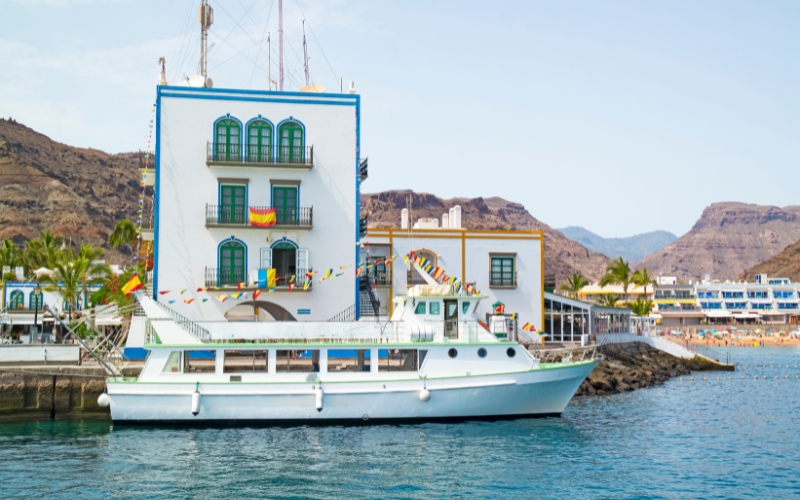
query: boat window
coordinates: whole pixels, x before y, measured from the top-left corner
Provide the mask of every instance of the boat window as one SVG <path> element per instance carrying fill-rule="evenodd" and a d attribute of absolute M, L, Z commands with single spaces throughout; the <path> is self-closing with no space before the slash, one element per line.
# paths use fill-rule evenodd
<path fill-rule="evenodd" d="M 484 348 L 479 348 L 478 352 L 478 356 L 481 358 L 482 358 L 486 357 L 487 353 L 486 349 Z"/>
<path fill-rule="evenodd" d="M 516 351 L 515 349 L 510 347 L 510 348 L 507 349 L 507 353 L 508 357 L 512 358 L 516 355 Z"/>
<path fill-rule="evenodd" d="M 431 302 L 429 306 L 429 314 L 434 315 L 439 315 L 440 313 L 440 303 L 438 302 Z"/>
<path fill-rule="evenodd" d="M 267 371 L 267 350 L 227 350 L 224 352 L 223 369 L 223 373 L 250 372 L 254 372 L 258 371 L 263 372 Z"/>
<path fill-rule="evenodd" d="M 426 312 L 426 302 L 419 302 L 417 305 L 415 310 L 415 314 L 425 314 Z"/>
<path fill-rule="evenodd" d="M 470 306 L 470 302 L 467 301 L 462 303 L 462 312 L 463 314 L 467 314 L 469 311 Z"/>
<path fill-rule="evenodd" d="M 379 349 L 379 371 L 418 371 L 427 351 L 419 351 L 415 349 Z"/>
<path fill-rule="evenodd" d="M 354 350 L 356 349 L 328 349 L 328 372 L 370 372 L 370 350 L 366 349 Z"/>
<path fill-rule="evenodd" d="M 169 356 L 166 364 L 162 372 L 163 373 L 180 373 L 181 369 L 181 351 L 172 351 Z"/>
<path fill-rule="evenodd" d="M 206 350 L 194 350 L 190 351 L 185 351 L 184 354 L 183 373 L 211 373 L 215 372 L 216 358 L 216 351 Z"/>
<path fill-rule="evenodd" d="M 313 350 L 278 350 L 276 353 L 276 372 L 305 372 L 307 373 L 320 371 L 320 352 L 317 348 Z"/>
<path fill-rule="evenodd" d="M 454 358 L 456 358 L 458 354 L 458 353 L 457 349 L 453 348 L 450 348 L 448 352 L 449 357 Z"/>

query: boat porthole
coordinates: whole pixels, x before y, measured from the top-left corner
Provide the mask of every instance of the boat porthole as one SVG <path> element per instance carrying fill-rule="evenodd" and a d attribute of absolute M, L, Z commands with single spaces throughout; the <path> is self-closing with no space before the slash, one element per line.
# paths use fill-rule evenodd
<path fill-rule="evenodd" d="M 362 420 L 365 421 L 369 420 L 369 416 L 366 414 L 365 414 L 362 416 Z"/>
<path fill-rule="evenodd" d="M 478 356 L 482 358 L 486 357 L 487 352 L 485 348 L 480 348 L 478 351 Z"/>
<path fill-rule="evenodd" d="M 455 348 L 451 348 L 448 352 L 449 357 L 454 358 L 456 357 L 458 353 L 456 349 Z"/>
<path fill-rule="evenodd" d="M 509 348 L 508 347 L 507 352 L 508 357 L 512 358 L 513 357 L 516 355 L 516 350 L 513 348 Z"/>

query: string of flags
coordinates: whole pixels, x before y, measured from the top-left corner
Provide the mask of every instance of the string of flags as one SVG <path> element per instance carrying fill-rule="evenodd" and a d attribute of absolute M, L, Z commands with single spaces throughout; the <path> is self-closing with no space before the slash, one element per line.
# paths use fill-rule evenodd
<path fill-rule="evenodd" d="M 144 204 L 144 200 L 146 192 L 146 180 L 149 174 L 151 155 L 151 144 L 153 140 L 154 114 L 156 110 L 156 103 L 154 102 L 151 108 L 151 118 L 148 127 L 148 132 L 145 136 L 146 142 L 146 146 L 144 158 L 143 170 L 141 174 L 140 185 L 140 191 L 138 203 L 136 231 L 137 242 L 136 249 L 133 258 L 133 265 L 138 264 L 142 243 L 142 237 L 141 232 L 143 220 Z"/>

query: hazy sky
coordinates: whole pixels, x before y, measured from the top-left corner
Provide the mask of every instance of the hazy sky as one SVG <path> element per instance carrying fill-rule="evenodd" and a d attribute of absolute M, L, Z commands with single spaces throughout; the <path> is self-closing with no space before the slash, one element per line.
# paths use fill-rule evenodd
<path fill-rule="evenodd" d="M 302 85 L 301 8 L 313 31 L 308 30 L 310 64 L 313 81 L 338 91 L 339 79 L 354 80 L 362 98 L 362 152 L 370 157 L 370 174 L 364 192 L 408 188 L 443 196 L 499 196 L 524 204 L 534 216 L 554 227 L 580 225 L 609 238 L 664 228 L 679 235 L 689 230 L 705 206 L 715 201 L 739 201 L 782 206 L 799 203 L 800 73 L 800 2 L 674 1 L 667 2 L 471 1 L 358 1 L 284 0 L 288 91 Z M 0 0 L 0 116 L 12 117 L 58 141 L 115 152 L 143 149 L 158 72 L 157 57 L 166 56 L 170 82 L 196 73 L 199 54 L 198 0 Z M 217 16 L 208 40 L 215 43 L 208 66 L 216 87 L 267 88 L 267 44 L 262 33 L 277 31 L 277 0 L 210 0 Z M 272 44 L 272 77 L 277 80 L 277 35 Z"/>

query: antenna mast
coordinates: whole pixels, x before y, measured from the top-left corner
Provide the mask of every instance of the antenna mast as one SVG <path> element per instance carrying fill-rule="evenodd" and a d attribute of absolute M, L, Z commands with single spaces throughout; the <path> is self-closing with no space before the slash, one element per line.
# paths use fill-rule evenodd
<path fill-rule="evenodd" d="M 303 41 L 304 61 L 305 83 L 307 87 L 309 84 L 309 74 L 308 63 L 307 46 L 305 32 L 304 27 L 305 21 L 303 18 Z"/>
<path fill-rule="evenodd" d="M 269 32 L 268 34 L 268 87 L 271 92 L 271 89 L 272 81 L 271 76 L 271 42 L 270 38 L 271 34 Z"/>
<path fill-rule="evenodd" d="M 279 6 L 279 91 L 284 91 L 284 59 L 283 40 L 284 36 L 283 27 L 283 19 L 282 0 L 278 0 Z"/>
<path fill-rule="evenodd" d="M 199 12 L 199 21 L 201 25 L 201 48 L 200 69 L 200 73 L 203 77 L 205 87 L 205 82 L 207 78 L 207 56 L 208 52 L 207 39 L 208 29 L 213 23 L 213 9 L 208 4 L 208 0 L 203 0 Z"/>

